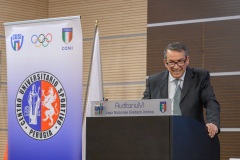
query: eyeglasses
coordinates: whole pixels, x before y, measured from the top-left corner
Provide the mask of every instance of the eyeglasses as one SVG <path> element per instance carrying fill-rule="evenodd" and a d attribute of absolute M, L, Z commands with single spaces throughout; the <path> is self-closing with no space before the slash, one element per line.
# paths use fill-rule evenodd
<path fill-rule="evenodd" d="M 187 57 L 184 59 L 182 59 L 176 62 L 171 62 L 173 61 L 170 62 L 165 63 L 169 66 L 167 67 L 174 67 L 176 64 L 180 67 L 184 65 L 187 59 Z"/>

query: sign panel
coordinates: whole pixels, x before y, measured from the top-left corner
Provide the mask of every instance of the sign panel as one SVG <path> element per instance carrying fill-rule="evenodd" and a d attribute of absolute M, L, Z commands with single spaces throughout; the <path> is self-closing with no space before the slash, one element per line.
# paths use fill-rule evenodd
<path fill-rule="evenodd" d="M 169 99 L 153 99 L 149 100 L 132 100 L 106 101 L 93 101 L 92 104 L 92 108 L 91 117 L 95 117 L 120 116 L 162 116 L 173 115 L 172 110 L 172 101 Z"/>

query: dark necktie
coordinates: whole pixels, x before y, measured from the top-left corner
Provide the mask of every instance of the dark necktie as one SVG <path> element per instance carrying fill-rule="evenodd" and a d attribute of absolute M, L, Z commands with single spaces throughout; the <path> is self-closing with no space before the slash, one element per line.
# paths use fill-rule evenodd
<path fill-rule="evenodd" d="M 178 86 L 178 81 L 180 80 L 176 79 L 174 80 L 176 84 L 176 90 L 175 94 L 173 98 L 174 99 L 173 108 L 173 114 L 176 115 L 182 115 L 181 113 L 180 104 L 179 106 L 180 101 L 181 93 L 180 83 Z"/>

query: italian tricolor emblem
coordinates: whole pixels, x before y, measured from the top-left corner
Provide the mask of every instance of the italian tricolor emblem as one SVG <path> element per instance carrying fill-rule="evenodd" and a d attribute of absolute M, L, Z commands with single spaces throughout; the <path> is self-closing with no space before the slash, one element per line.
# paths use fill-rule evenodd
<path fill-rule="evenodd" d="M 62 39 L 64 42 L 64 43 L 68 44 L 72 39 L 73 35 L 73 31 L 72 33 L 73 29 L 74 28 L 62 28 Z"/>

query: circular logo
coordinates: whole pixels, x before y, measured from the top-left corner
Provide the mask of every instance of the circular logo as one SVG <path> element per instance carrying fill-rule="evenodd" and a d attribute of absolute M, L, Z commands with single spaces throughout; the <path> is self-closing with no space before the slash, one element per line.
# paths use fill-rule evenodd
<path fill-rule="evenodd" d="M 59 131 L 63 124 L 66 117 L 67 107 L 66 98 L 66 94 L 63 87 L 58 79 L 53 75 L 47 72 L 38 72 L 31 75 L 25 79 L 19 88 L 16 99 L 16 116 L 19 124 L 25 133 L 29 136 L 35 139 L 40 140 L 45 140 L 53 137 Z"/>

